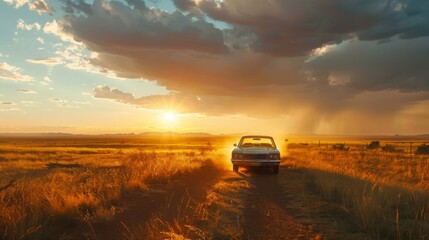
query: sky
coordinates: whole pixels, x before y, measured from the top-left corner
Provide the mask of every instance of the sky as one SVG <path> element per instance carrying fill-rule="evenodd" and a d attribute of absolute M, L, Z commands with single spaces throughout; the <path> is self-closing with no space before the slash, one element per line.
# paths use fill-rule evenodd
<path fill-rule="evenodd" d="M 348 1 L 332 0 L 137 0 L 0 0 L 0 132 L 59 132 L 96 134 L 162 131 L 187 132 L 204 132 L 216 134 L 246 133 L 287 134 L 401 135 L 429 133 L 429 0 L 352 0 Z"/>

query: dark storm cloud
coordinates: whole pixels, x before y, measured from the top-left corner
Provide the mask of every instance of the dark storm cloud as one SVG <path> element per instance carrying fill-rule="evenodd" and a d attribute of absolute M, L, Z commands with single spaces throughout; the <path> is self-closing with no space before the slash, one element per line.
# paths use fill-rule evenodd
<path fill-rule="evenodd" d="M 192 0 L 173 0 L 174 3 L 177 8 L 184 11 L 189 11 L 196 7 L 198 5 Z"/>
<path fill-rule="evenodd" d="M 60 0 L 63 1 L 65 4 L 63 8 L 63 9 L 66 13 L 73 14 L 77 12 L 82 12 L 88 15 L 91 14 L 92 14 L 91 4 L 86 3 L 84 0 Z"/>
<path fill-rule="evenodd" d="M 126 0 L 127 3 L 132 6 L 136 9 L 140 10 L 144 10 L 146 9 L 146 5 L 144 1 L 142 0 Z"/>
<path fill-rule="evenodd" d="M 359 91 L 397 90 L 408 91 L 429 91 L 429 68 L 426 66 L 429 61 L 429 37 L 423 37 L 411 40 L 396 40 L 384 43 L 361 41 L 356 40 L 347 42 L 334 47 L 324 55 L 317 57 L 306 64 L 306 68 L 310 72 L 320 81 L 330 84 L 340 83 L 349 88 Z"/>
<path fill-rule="evenodd" d="M 350 1 L 334 0 L 287 1 L 279 0 L 225 0 L 221 2 L 214 0 L 202 0 L 198 5 L 201 10 L 214 19 L 226 22 L 237 26 L 244 27 L 257 36 L 258 40 L 253 46 L 255 50 L 275 55 L 289 56 L 304 55 L 313 49 L 329 43 L 338 43 L 357 36 L 362 40 L 378 40 L 392 37 L 398 35 L 402 38 L 411 38 L 429 35 L 429 6 L 428 1 L 414 0 L 401 1 L 389 0 L 372 1 L 364 0 L 354 0 Z"/>

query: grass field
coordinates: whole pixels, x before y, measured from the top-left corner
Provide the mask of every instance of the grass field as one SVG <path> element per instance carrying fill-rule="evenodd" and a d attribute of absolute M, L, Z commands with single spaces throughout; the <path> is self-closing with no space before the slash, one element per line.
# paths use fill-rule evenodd
<path fill-rule="evenodd" d="M 388 144 L 395 147 L 396 151 L 385 151 L 381 148 L 366 149 L 370 141 L 355 140 L 348 142 L 342 150 L 334 149 L 334 143 L 322 144 L 289 144 L 288 149 L 288 158 L 283 163 L 295 168 L 306 168 L 308 176 L 308 189 L 330 201 L 341 205 L 347 218 L 362 231 L 366 232 L 374 239 L 429 239 L 429 197 L 427 193 L 429 189 L 429 155 L 417 155 L 410 151 L 409 144 L 390 142 Z M 414 147 L 423 144 L 416 141 Z"/>
<path fill-rule="evenodd" d="M 160 138 L 62 138 L 20 138 L 0 139 L 0 239 L 52 239 L 63 234 L 65 230 L 84 224 L 91 228 L 94 223 L 108 222 L 123 210 L 119 206 L 122 198 L 129 192 L 145 192 L 154 184 L 168 183 L 177 176 L 184 176 L 211 164 L 229 171 L 229 151 L 236 138 L 212 137 L 198 137 L 188 138 L 164 137 Z M 401 142 L 388 144 L 396 146 L 386 151 L 380 148 L 366 149 L 370 139 L 324 139 L 321 143 L 316 139 L 289 139 L 288 143 L 278 142 L 283 158 L 282 166 L 304 170 L 307 190 L 327 201 L 340 205 L 343 212 L 338 216 L 344 218 L 359 230 L 374 239 L 429 239 L 429 156 L 409 153 L 409 145 Z M 242 194 L 251 186 L 242 180 L 233 182 L 219 181 L 212 189 L 208 189 L 206 202 L 196 202 L 191 199 L 180 204 L 177 217 L 167 219 L 160 213 L 155 214 L 147 224 L 138 228 L 126 227 L 123 235 L 128 239 L 152 238 L 158 240 L 160 236 L 173 238 L 188 237 L 192 239 L 242 238 L 241 222 L 237 220 L 241 214 L 234 204 L 244 200 Z M 344 149 L 333 147 L 337 142 L 345 143 Z M 420 143 L 415 142 L 413 152 Z"/>
<path fill-rule="evenodd" d="M 4 186 L 0 194 L 0 239 L 47 238 L 51 238 L 67 227 L 76 223 L 108 220 L 118 212 L 117 203 L 125 191 L 144 190 L 152 183 L 167 182 L 176 175 L 185 174 L 201 167 L 216 156 L 210 139 L 180 139 L 174 138 L 154 139 L 2 139 L 0 146 L 0 187 Z"/>

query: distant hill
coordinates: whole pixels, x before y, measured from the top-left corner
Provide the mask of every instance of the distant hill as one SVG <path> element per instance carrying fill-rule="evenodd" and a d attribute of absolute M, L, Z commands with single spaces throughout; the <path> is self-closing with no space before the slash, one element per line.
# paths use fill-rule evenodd
<path fill-rule="evenodd" d="M 217 135 L 201 132 L 188 132 L 182 133 L 174 132 L 168 131 L 170 132 L 153 132 L 131 133 L 98 134 L 75 134 L 59 132 L 37 133 L 0 133 L 0 138 L 12 137 L 21 138 L 29 137 L 54 138 L 125 138 L 148 137 L 194 137 L 229 136 L 233 136 L 235 137 L 245 135 L 237 133 L 235 134 L 223 134 Z M 355 138 L 366 139 L 429 139 L 429 134 L 407 135 L 340 135 L 318 134 L 281 134 L 285 137 L 314 138 L 318 138 L 322 139 L 327 138 L 336 138 L 345 139 L 349 138 L 351 139 Z"/>
<path fill-rule="evenodd" d="M 0 133 L 0 137 L 18 137 L 22 138 L 29 137 L 36 137 L 57 138 L 55 137 L 62 138 L 72 138 L 93 137 L 108 138 L 141 137 L 157 137 L 164 136 L 185 137 L 205 137 L 214 136 L 208 133 L 199 133 L 201 132 L 194 133 L 192 132 L 188 133 L 166 132 L 155 132 L 131 133 L 126 133 L 104 134 L 75 134 L 58 132 L 56 133 Z"/>

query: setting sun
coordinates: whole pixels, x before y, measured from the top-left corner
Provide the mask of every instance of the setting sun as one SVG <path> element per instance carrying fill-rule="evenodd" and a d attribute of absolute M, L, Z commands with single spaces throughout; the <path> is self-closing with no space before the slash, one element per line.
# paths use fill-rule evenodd
<path fill-rule="evenodd" d="M 177 119 L 177 114 L 173 112 L 169 111 L 170 112 L 165 112 L 162 117 L 164 118 L 162 119 L 166 122 L 167 122 L 171 123 L 176 121 Z"/>

